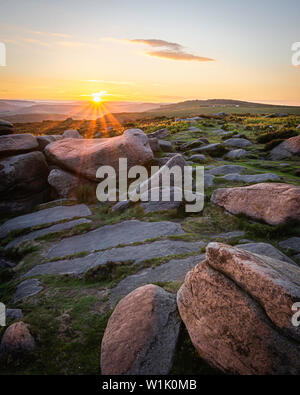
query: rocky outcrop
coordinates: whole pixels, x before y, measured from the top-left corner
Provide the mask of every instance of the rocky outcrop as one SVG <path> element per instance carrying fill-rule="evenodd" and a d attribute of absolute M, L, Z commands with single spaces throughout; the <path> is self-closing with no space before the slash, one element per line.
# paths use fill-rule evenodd
<path fill-rule="evenodd" d="M 3 120 L 0 119 L 0 136 L 3 135 L 12 134 L 14 130 L 13 128 L 13 124 L 7 121 Z"/>
<path fill-rule="evenodd" d="M 141 129 L 128 129 L 120 136 L 110 138 L 96 139 L 65 139 L 49 144 L 45 149 L 45 153 L 48 159 L 53 163 L 76 174 L 91 180 L 96 181 L 96 172 L 100 166 L 109 165 L 113 167 L 118 174 L 119 164 L 119 158 L 127 158 L 128 169 L 135 165 L 142 165 L 146 166 L 150 164 L 153 158 L 153 153 L 149 145 L 148 138 Z"/>
<path fill-rule="evenodd" d="M 101 366 L 102 374 L 107 375 L 156 375 L 168 374 L 172 366 L 180 325 L 180 320 L 176 306 L 176 297 L 157 286 L 150 284 L 135 290 L 120 301 L 110 318 L 107 325 L 102 342 L 101 351 Z"/>
<path fill-rule="evenodd" d="M 242 138 L 230 138 L 224 142 L 225 146 L 229 147 L 233 147 L 242 148 L 252 145 L 252 144 L 249 140 Z"/>
<path fill-rule="evenodd" d="M 212 202 L 224 208 L 232 214 L 243 214 L 257 220 L 262 220 L 271 225 L 277 225 L 293 221 L 300 222 L 300 187 L 288 184 L 276 183 L 261 183 L 250 186 L 231 188 L 222 188 L 215 190 L 211 198 Z"/>
<path fill-rule="evenodd" d="M 224 179 L 228 181 L 236 182 L 253 183 L 259 183 L 269 181 L 280 181 L 280 177 L 276 174 L 272 173 L 266 173 L 250 175 L 246 175 L 246 174 L 242 175 L 240 174 L 235 173 L 231 174 L 227 174 L 221 178 Z"/>
<path fill-rule="evenodd" d="M 300 135 L 298 136 L 292 137 L 288 139 L 281 143 L 271 150 L 271 159 L 275 160 L 279 160 L 283 158 L 295 156 L 293 155 L 300 155 Z"/>
<path fill-rule="evenodd" d="M 95 190 L 95 197 L 96 195 L 96 188 L 97 184 L 89 181 L 85 179 L 80 178 L 70 173 L 60 169 L 54 169 L 50 171 L 48 178 L 48 183 L 53 187 L 57 194 L 61 198 L 70 198 L 74 197 L 79 186 L 84 185 L 88 185 Z"/>
<path fill-rule="evenodd" d="M 37 141 L 39 145 L 39 150 L 42 151 L 43 151 L 46 146 L 51 143 L 55 141 L 63 139 L 61 135 L 46 135 L 44 136 L 37 136 Z"/>
<path fill-rule="evenodd" d="M 150 139 L 151 138 L 163 139 L 169 135 L 169 133 L 168 129 L 164 128 L 165 129 L 160 129 L 155 131 L 155 132 L 150 133 L 147 135 Z"/>
<path fill-rule="evenodd" d="M 200 355 L 212 365 L 227 373 L 238 374 L 300 374 L 300 328 L 292 325 L 292 306 L 295 302 L 300 300 L 300 269 L 287 263 L 251 253 L 220 243 L 210 243 L 207 248 L 206 260 L 200 263 L 187 274 L 183 285 L 178 292 L 177 299 L 180 314 L 187 328 L 192 342 Z"/>
<path fill-rule="evenodd" d="M 64 138 L 70 138 L 81 139 L 83 138 L 80 134 L 76 129 L 71 129 L 64 131 L 64 132 L 62 136 Z"/>
<path fill-rule="evenodd" d="M 0 208 L 0 213 L 6 214 L 30 211 L 34 206 L 45 201 L 49 194 L 49 187 L 47 182 L 47 178 L 49 173 L 49 169 L 44 156 L 41 152 L 31 152 L 25 154 L 13 156 L 0 161 L 0 195 L 1 199 Z"/>
<path fill-rule="evenodd" d="M 239 159 L 244 157 L 247 156 L 247 151 L 243 149 L 236 149 L 231 151 L 226 154 L 226 158 L 231 159 Z"/>
<path fill-rule="evenodd" d="M 13 324 L 8 327 L 3 335 L 0 347 L 0 357 L 11 357 L 15 358 L 22 357 L 27 354 L 33 352 L 36 346 L 33 336 L 31 335 L 29 325 L 25 324 L 25 323 L 21 321 Z"/>
<path fill-rule="evenodd" d="M 30 134 L 13 134 L 11 135 L 0 136 L 0 156 L 2 157 L 6 156 L 10 156 L 35 150 L 37 150 L 39 146 L 36 137 Z"/>

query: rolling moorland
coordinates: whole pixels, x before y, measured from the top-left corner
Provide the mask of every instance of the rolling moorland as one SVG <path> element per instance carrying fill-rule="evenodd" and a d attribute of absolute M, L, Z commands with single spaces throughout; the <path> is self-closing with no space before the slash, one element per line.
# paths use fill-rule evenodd
<path fill-rule="evenodd" d="M 107 323 L 118 302 L 132 291 L 147 284 L 155 284 L 174 298 L 179 289 L 177 303 L 183 323 L 176 321 L 169 337 L 172 350 L 163 344 L 161 349 L 168 359 L 164 373 L 178 374 L 269 373 L 299 373 L 298 345 L 293 352 L 286 351 L 299 340 L 298 332 L 274 318 L 267 310 L 270 297 L 261 285 L 270 280 L 273 296 L 280 293 L 266 272 L 258 270 L 257 288 L 251 283 L 252 273 L 244 272 L 242 281 L 236 274 L 236 268 L 226 276 L 213 266 L 217 247 L 209 242 L 223 243 L 229 248 L 225 253 L 234 255 L 242 267 L 245 259 L 270 270 L 280 264 L 276 274 L 283 282 L 289 280 L 295 296 L 300 295 L 296 279 L 300 270 L 300 227 L 299 198 L 300 176 L 300 107 L 273 106 L 232 101 L 219 101 L 193 101 L 168 105 L 143 112 L 114 113 L 95 120 L 66 119 L 18 123 L 16 115 L 3 118 L 14 122 L 13 134 L 30 134 L 40 139 L 38 148 L 26 148 L 25 155 L 41 151 L 47 160 L 45 193 L 41 203 L 27 206 L 25 211 L 33 215 L 28 223 L 11 210 L 14 191 L 12 186 L 9 197 L 1 192 L 8 205 L 1 206 L 0 240 L 1 244 L 0 288 L 1 301 L 11 310 L 10 325 L 22 321 L 29 325 L 31 345 L 20 352 L 3 352 L 1 372 L 16 374 L 84 374 L 123 373 L 117 362 L 127 354 L 109 352 L 116 328 L 111 320 L 107 330 Z M 186 213 L 181 202 L 174 202 L 167 207 L 141 203 L 118 205 L 96 202 L 94 181 L 83 171 L 78 175 L 72 163 L 55 151 L 66 130 L 73 130 L 65 141 L 75 147 L 85 139 L 118 138 L 129 135 L 125 129 L 140 128 L 146 135 L 154 156 L 149 163 L 164 166 L 172 160 L 205 167 L 205 204 L 202 213 Z M 223 344 L 212 344 L 212 350 L 206 349 L 195 334 L 195 325 L 184 301 L 195 296 L 190 294 L 186 273 L 206 258 L 208 282 L 227 291 L 219 300 L 221 314 L 229 316 L 226 331 L 217 318 L 215 325 L 220 330 L 211 337 L 229 338 L 233 346 L 229 353 L 232 362 L 227 361 L 228 351 Z M 242 200 L 234 194 L 237 189 L 259 184 L 265 189 L 237 212 Z M 288 199 L 288 195 L 281 196 L 281 188 L 295 189 L 294 207 L 286 220 L 276 218 Z M 22 154 L 22 148 L 2 151 L 0 145 L 2 170 L 5 161 Z M 249 324 L 240 340 L 238 323 L 249 320 Z M 219 195 L 222 187 L 234 192 L 228 200 Z M 258 352 L 263 363 L 251 364 Z M 132 337 L 127 326 L 124 330 L 125 340 Z M 239 299 L 242 313 L 233 308 Z M 261 216 L 251 215 L 251 209 L 260 211 Z M 68 177 L 72 177 L 71 187 L 66 187 Z M 140 319 L 139 306 L 137 301 L 136 316 Z M 106 330 L 106 335 L 101 352 L 100 345 Z M 137 333 L 140 348 L 145 346 Z M 0 331 L 3 342 L 5 330 L 4 326 Z M 256 342 L 259 336 L 266 347 Z M 202 299 L 209 297 L 198 291 Z M 209 312 L 203 310 L 209 322 Z M 154 354 L 152 363 L 158 365 Z M 246 251 L 244 258 L 238 251 Z M 230 300 L 229 308 L 223 300 Z M 255 342 L 251 337 L 252 331 L 256 337 Z M 47 213 L 53 209 L 53 218 Z M 213 307 L 217 317 L 218 307 Z M 239 250 L 229 249 L 237 245 Z M 269 335 L 264 339 L 265 330 Z"/>

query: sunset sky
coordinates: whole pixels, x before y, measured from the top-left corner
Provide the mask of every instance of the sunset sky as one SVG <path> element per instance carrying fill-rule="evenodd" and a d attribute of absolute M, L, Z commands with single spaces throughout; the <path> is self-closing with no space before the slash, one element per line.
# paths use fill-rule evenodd
<path fill-rule="evenodd" d="M 48 0 L 0 0 L 0 42 L 5 42 L 7 54 L 7 67 L 0 67 L 0 98 L 16 99 L 65 100 L 90 100 L 94 93 L 101 92 L 102 99 L 118 101 L 176 102 L 189 99 L 225 98 L 296 105 L 300 105 L 300 68 L 291 65 L 292 44 L 300 40 L 300 0 L 184 0 Z"/>

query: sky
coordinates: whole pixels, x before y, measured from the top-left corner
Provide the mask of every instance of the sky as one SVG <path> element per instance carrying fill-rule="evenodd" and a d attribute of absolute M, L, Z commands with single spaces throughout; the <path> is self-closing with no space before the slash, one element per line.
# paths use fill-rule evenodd
<path fill-rule="evenodd" d="M 96 92 L 103 100 L 116 101 L 172 102 L 195 99 L 224 98 L 293 105 L 300 105 L 300 68 L 292 65 L 292 44 L 300 41 L 300 30 L 299 26 L 300 6 L 299 0 L 150 0 L 0 0 L 0 41 L 6 46 L 6 67 L 0 67 L 0 99 L 64 100 L 91 100 Z"/>

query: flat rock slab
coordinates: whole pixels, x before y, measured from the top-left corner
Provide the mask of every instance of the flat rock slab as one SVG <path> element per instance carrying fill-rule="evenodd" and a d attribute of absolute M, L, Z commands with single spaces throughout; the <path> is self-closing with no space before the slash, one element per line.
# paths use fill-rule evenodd
<path fill-rule="evenodd" d="M 164 240 L 146 244 L 115 248 L 101 252 L 91 254 L 85 257 L 55 261 L 56 262 L 50 262 L 36 266 L 24 275 L 23 278 L 26 278 L 37 275 L 54 274 L 66 274 L 79 275 L 84 273 L 90 269 L 106 264 L 109 262 L 115 262 L 122 263 L 132 262 L 132 264 L 140 264 L 150 259 L 169 256 L 173 255 L 191 253 L 199 251 L 205 246 L 205 242 L 189 242 L 170 240 Z"/>
<path fill-rule="evenodd" d="M 292 237 L 279 243 L 279 246 L 285 250 L 290 251 L 291 251 L 294 253 L 300 253 L 300 237 Z"/>
<path fill-rule="evenodd" d="M 180 224 L 167 221 L 157 222 L 144 222 L 136 220 L 129 220 L 112 225 L 107 225 L 87 233 L 64 239 L 50 249 L 47 256 L 49 259 L 74 254 L 83 251 L 91 251 L 101 250 L 117 246 L 121 244 L 129 244 L 163 236 L 184 234 Z"/>
<path fill-rule="evenodd" d="M 204 253 L 199 255 L 192 256 L 182 259 L 173 259 L 166 263 L 154 268 L 148 268 L 134 275 L 128 276 L 119 283 L 116 287 L 112 288 L 110 295 L 110 305 L 113 307 L 117 301 L 135 289 L 143 285 L 160 282 L 183 281 L 186 273 L 205 258 Z"/>
<path fill-rule="evenodd" d="M 14 303 L 34 295 L 40 292 L 40 291 L 44 289 L 39 280 L 35 279 L 30 279 L 24 281 L 17 286 L 16 291 L 14 297 Z"/>
<path fill-rule="evenodd" d="M 230 231 L 232 232 L 221 233 L 214 236 L 212 236 L 212 238 L 219 239 L 229 240 L 229 239 L 242 237 L 245 236 L 245 232 L 243 231 Z"/>
<path fill-rule="evenodd" d="M 44 228 L 37 230 L 16 238 L 10 242 L 5 246 L 5 250 L 16 247 L 17 246 L 26 241 L 33 240 L 39 237 L 49 234 L 63 231 L 71 229 L 76 226 L 83 224 L 87 224 L 92 222 L 92 221 L 85 218 L 82 218 L 75 220 L 61 223 L 54 225 L 50 227 Z"/>
<path fill-rule="evenodd" d="M 236 248 L 240 248 L 247 251 L 257 254 L 266 256 L 275 259 L 295 265 L 295 262 L 276 248 L 272 245 L 267 243 L 260 242 L 262 243 L 252 243 L 240 244 L 235 246 Z"/>
<path fill-rule="evenodd" d="M 59 206 L 47 209 L 42 210 L 21 216 L 16 217 L 5 222 L 0 228 L 0 237 L 3 238 L 7 236 L 11 232 L 17 230 L 21 230 L 50 223 L 53 223 L 77 217 L 84 217 L 88 216 L 92 214 L 90 210 L 87 206 L 83 204 L 68 206 Z"/>
<path fill-rule="evenodd" d="M 242 138 L 230 138 L 224 142 L 225 146 L 229 147 L 233 147 L 242 148 L 252 145 L 252 144 L 249 140 Z"/>
<path fill-rule="evenodd" d="M 237 165 L 224 165 L 216 167 L 206 170 L 206 174 L 207 173 L 215 176 L 224 175 L 235 173 L 240 173 L 248 170 L 246 167 Z"/>
<path fill-rule="evenodd" d="M 228 181 L 237 182 L 253 183 L 257 183 L 269 181 L 280 181 L 281 178 L 276 174 L 272 173 L 264 173 L 262 174 L 247 175 L 235 174 L 228 174 L 222 177 L 224 179 Z"/>

